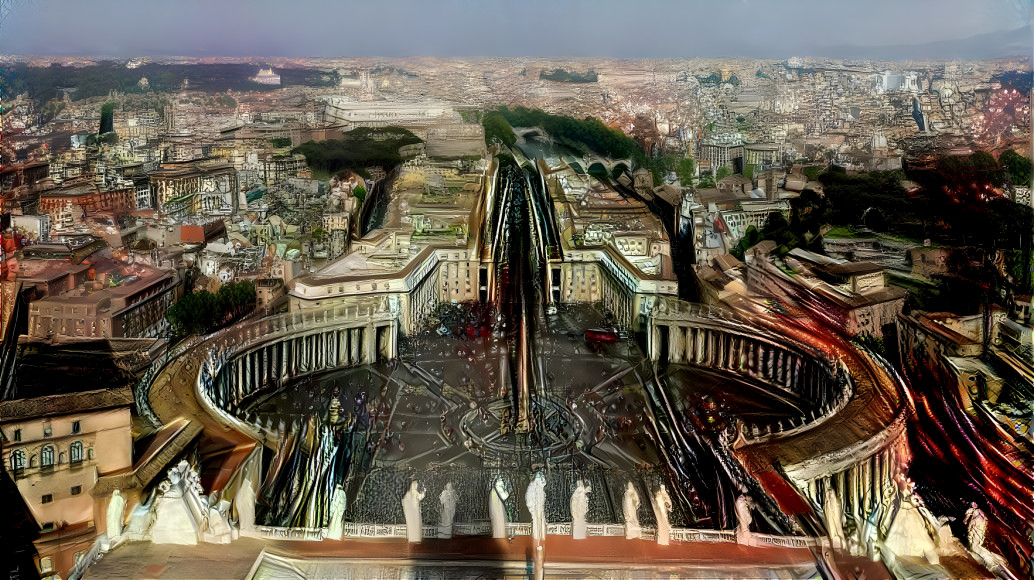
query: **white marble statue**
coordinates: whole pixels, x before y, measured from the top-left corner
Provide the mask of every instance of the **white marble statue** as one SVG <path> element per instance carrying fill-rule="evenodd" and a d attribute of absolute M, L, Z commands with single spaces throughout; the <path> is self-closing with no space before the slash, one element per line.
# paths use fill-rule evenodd
<path fill-rule="evenodd" d="M 670 535 L 669 512 L 672 506 L 672 502 L 664 484 L 662 483 L 653 498 L 653 507 L 657 524 L 657 541 L 659 545 L 669 545 L 670 541 Z"/>
<path fill-rule="evenodd" d="M 641 504 L 637 491 L 632 483 L 628 481 L 622 502 L 625 525 L 625 531 L 626 539 L 637 539 L 641 537 L 641 529 L 638 516 L 638 510 Z"/>
<path fill-rule="evenodd" d="M 532 521 L 532 536 L 535 541 L 541 541 L 545 539 L 546 531 L 545 502 L 545 487 L 546 483 L 545 478 L 542 472 L 538 472 L 528 486 L 525 497 L 527 507 L 531 515 Z"/>
<path fill-rule="evenodd" d="M 423 536 L 422 519 L 420 509 L 420 503 L 425 496 L 425 492 L 419 490 L 419 485 L 417 481 L 412 481 L 409 490 L 404 496 L 402 501 L 407 529 L 408 542 L 420 542 Z"/>
<path fill-rule="evenodd" d="M 489 509 L 492 533 L 492 538 L 503 538 L 507 537 L 506 525 L 507 523 L 507 517 L 506 508 L 504 502 L 508 499 L 509 495 L 505 489 L 505 485 L 501 478 L 497 478 L 490 493 L 490 504 Z"/>
<path fill-rule="evenodd" d="M 587 536 L 587 523 L 586 518 L 588 510 L 588 495 L 591 491 L 591 487 L 585 484 L 583 480 L 579 480 L 573 493 L 570 502 L 570 506 L 572 518 L 572 533 L 573 539 L 585 539 Z"/>
<path fill-rule="evenodd" d="M 255 532 L 255 504 L 256 500 L 253 482 L 250 476 L 243 480 L 234 500 L 234 504 L 237 514 L 238 529 L 241 533 L 248 534 Z"/>
<path fill-rule="evenodd" d="M 113 491 L 106 513 L 106 533 L 109 541 L 113 541 L 117 539 L 122 535 L 123 523 L 126 502 L 122 496 L 120 490 L 117 489 Z"/>
<path fill-rule="evenodd" d="M 330 507 L 330 513 L 328 525 L 327 538 L 337 540 L 342 539 L 343 533 L 343 515 L 346 508 L 346 493 L 341 484 L 337 484 L 332 495 Z"/>
<path fill-rule="evenodd" d="M 143 502 L 134 507 L 130 513 L 128 523 L 123 529 L 123 533 L 131 540 L 141 540 L 149 538 L 151 528 L 153 524 L 155 515 L 152 509 L 155 504 L 155 499 L 158 494 L 155 490 L 144 504 Z"/>
<path fill-rule="evenodd" d="M 227 518 L 229 507 L 229 502 L 225 500 L 218 500 L 215 493 L 210 499 L 207 511 L 207 529 L 204 535 L 204 541 L 212 543 L 226 544 L 231 543 L 233 537 L 233 532 Z"/>
<path fill-rule="evenodd" d="M 823 507 L 824 514 L 832 545 L 835 549 L 842 549 L 845 545 L 845 538 L 843 528 L 843 518 L 838 498 L 835 491 L 831 486 L 827 485 L 825 493 L 825 501 Z"/>
<path fill-rule="evenodd" d="M 193 471 L 188 462 L 182 461 L 169 470 L 167 479 L 159 485 L 160 494 L 156 501 L 155 521 L 151 533 L 152 543 L 169 544 L 196 545 L 203 534 L 206 513 L 201 510 L 202 502 L 196 491 L 195 478 L 190 475 Z"/>
<path fill-rule="evenodd" d="M 447 539 L 452 537 L 453 520 L 454 520 L 458 496 L 450 481 L 445 487 L 439 497 L 441 505 L 440 519 L 438 529 L 438 537 Z"/>
<path fill-rule="evenodd" d="M 937 519 L 938 543 L 937 552 L 943 556 L 965 556 L 965 549 L 954 535 L 949 524 L 950 518 L 946 516 L 942 516 Z"/>
<path fill-rule="evenodd" d="M 750 527 L 752 520 L 751 510 L 754 505 L 750 498 L 744 495 L 740 495 L 735 502 L 735 511 L 737 518 L 736 538 L 738 543 L 743 544 L 750 544 L 752 538 Z"/>
<path fill-rule="evenodd" d="M 970 508 L 966 511 L 964 521 L 968 526 L 968 537 L 969 547 L 971 551 L 977 552 L 983 547 L 988 521 L 986 514 L 979 508 L 977 503 L 973 502 Z"/>

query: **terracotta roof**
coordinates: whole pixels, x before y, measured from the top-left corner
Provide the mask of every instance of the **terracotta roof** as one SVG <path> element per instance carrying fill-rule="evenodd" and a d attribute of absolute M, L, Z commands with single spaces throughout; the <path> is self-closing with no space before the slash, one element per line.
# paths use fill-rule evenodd
<path fill-rule="evenodd" d="M 182 225 L 180 228 L 180 238 L 182 243 L 205 243 L 205 234 L 202 226 L 192 225 Z"/>
<path fill-rule="evenodd" d="M 123 387 L 92 391 L 53 395 L 0 402 L 0 417 L 5 422 L 76 413 L 87 411 L 121 407 L 128 407 L 134 404 L 133 394 L 129 387 Z"/>

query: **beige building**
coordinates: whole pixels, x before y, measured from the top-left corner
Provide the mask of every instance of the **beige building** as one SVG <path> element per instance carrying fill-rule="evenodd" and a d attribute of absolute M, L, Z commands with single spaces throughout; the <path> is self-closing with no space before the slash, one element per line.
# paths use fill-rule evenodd
<path fill-rule="evenodd" d="M 19 491 L 41 529 L 41 536 L 35 543 L 38 552 L 41 577 L 66 576 L 79 558 L 91 548 L 98 532 L 93 498 L 90 492 L 100 476 L 128 469 L 132 466 L 131 406 L 134 400 L 129 388 L 113 388 L 93 391 L 51 395 L 0 402 L 0 429 L 4 441 L 2 458 Z"/>
<path fill-rule="evenodd" d="M 46 297 L 29 303 L 28 335 L 36 340 L 54 337 L 75 337 L 138 338 L 159 336 L 166 326 L 165 313 L 182 292 L 179 276 L 174 272 L 155 269 L 140 263 L 129 265 L 99 258 L 94 265 L 81 264 L 71 270 L 75 277 L 66 277 L 60 285 L 51 288 Z"/>

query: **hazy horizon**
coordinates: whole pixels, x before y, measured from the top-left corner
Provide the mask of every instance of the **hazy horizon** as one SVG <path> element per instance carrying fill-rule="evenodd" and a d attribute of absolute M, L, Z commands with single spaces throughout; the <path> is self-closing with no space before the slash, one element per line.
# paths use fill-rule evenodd
<path fill-rule="evenodd" d="M 850 59 L 904 60 L 930 58 L 967 58 L 1030 57 L 1032 45 L 1030 29 L 1010 0 L 873 0 L 862 6 L 848 1 L 796 0 L 779 1 L 735 0 L 717 5 L 700 2 L 586 0 L 505 2 L 501 0 L 443 0 L 434 3 L 415 0 L 385 0 L 377 4 L 323 0 L 299 0 L 290 4 L 289 19 L 274 0 L 226 0 L 218 2 L 183 0 L 174 6 L 116 0 L 35 0 L 15 6 L 0 28 L 0 54 L 105 58 L 156 57 L 221 58 L 408 58 L 419 57 L 494 58 L 760 58 L 778 60 L 791 56 Z"/>

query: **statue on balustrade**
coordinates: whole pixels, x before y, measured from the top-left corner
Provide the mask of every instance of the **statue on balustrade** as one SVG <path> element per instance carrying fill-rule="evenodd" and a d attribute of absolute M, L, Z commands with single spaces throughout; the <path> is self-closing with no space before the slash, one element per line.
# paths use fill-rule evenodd
<path fill-rule="evenodd" d="M 545 500 L 545 487 L 546 483 L 545 478 L 542 472 L 538 472 L 528 486 L 525 497 L 527 507 L 531 515 L 532 521 L 532 536 L 535 541 L 541 541 L 545 539 L 546 531 Z"/>
<path fill-rule="evenodd" d="M 975 552 L 982 548 L 985 538 L 988 521 L 986 514 L 979 508 L 977 502 L 972 502 L 970 508 L 965 512 L 964 522 L 968 527 L 968 539 L 970 550 Z"/>
<path fill-rule="evenodd" d="M 346 508 L 346 494 L 341 484 L 337 484 L 332 495 L 328 527 L 327 538 L 338 540 L 342 539 L 343 533 L 343 515 Z"/>
<path fill-rule="evenodd" d="M 738 543 L 748 545 L 752 543 L 752 536 L 750 528 L 752 521 L 751 509 L 755 506 L 752 501 L 748 496 L 740 495 L 735 502 L 735 511 L 737 518 L 736 538 Z"/>
<path fill-rule="evenodd" d="M 670 545 L 670 535 L 669 512 L 672 507 L 672 501 L 668 493 L 664 484 L 662 483 L 653 498 L 653 507 L 657 524 L 657 541 L 659 545 Z"/>
<path fill-rule="evenodd" d="M 641 529 L 638 516 L 638 512 L 641 502 L 637 492 L 632 482 L 628 482 L 624 493 L 622 505 L 625 524 L 625 531 L 626 539 L 637 539 L 641 537 Z"/>
<path fill-rule="evenodd" d="M 439 538 L 451 538 L 458 496 L 451 482 L 448 482 L 440 495 L 441 510 L 438 531 Z"/>
<path fill-rule="evenodd" d="M 588 494 L 591 492 L 591 486 L 589 486 L 582 480 L 578 480 L 575 490 L 570 501 L 570 506 L 572 517 L 572 533 L 573 539 L 585 539 L 587 535 Z"/>
<path fill-rule="evenodd" d="M 106 533 L 109 541 L 113 542 L 122 535 L 123 521 L 126 502 L 119 489 L 114 490 L 106 512 Z"/>
<path fill-rule="evenodd" d="M 491 524 L 493 538 L 502 538 L 507 537 L 506 525 L 507 523 L 507 514 L 504 502 L 508 499 L 509 495 L 505 488 L 505 484 L 501 478 L 497 478 L 490 493 L 490 504 L 489 509 Z"/>
<path fill-rule="evenodd" d="M 419 485 L 417 481 L 412 481 L 409 490 L 404 496 L 402 501 L 407 529 L 408 542 L 420 542 L 422 539 L 422 519 L 420 509 L 420 503 L 425 496 L 426 492 L 419 490 Z"/>

